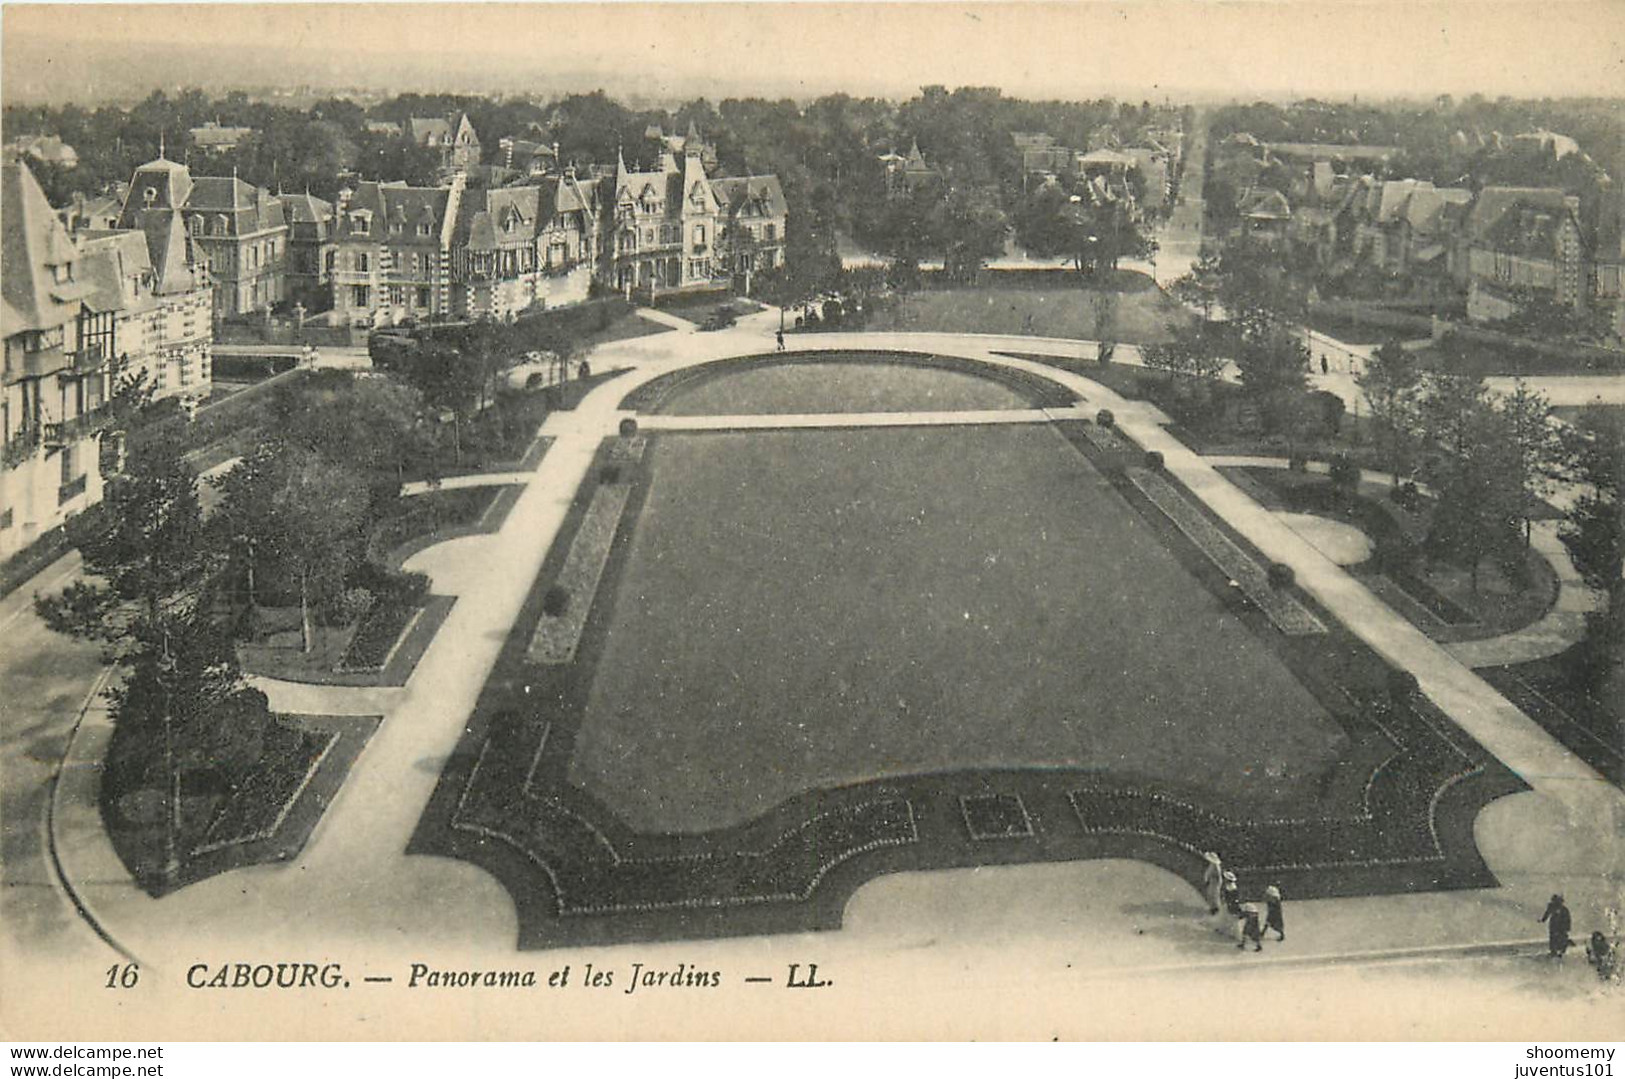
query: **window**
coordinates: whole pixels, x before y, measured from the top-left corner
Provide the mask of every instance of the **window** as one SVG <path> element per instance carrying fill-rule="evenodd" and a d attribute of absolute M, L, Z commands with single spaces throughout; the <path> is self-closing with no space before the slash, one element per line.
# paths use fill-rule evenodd
<path fill-rule="evenodd" d="M 418 225 L 417 234 L 422 237 L 429 237 L 432 233 L 431 223 L 425 220 Z"/>
<path fill-rule="evenodd" d="M 765 239 L 768 241 L 775 241 L 777 238 L 777 228 L 775 224 L 767 224 L 765 227 Z"/>
<path fill-rule="evenodd" d="M 421 308 L 429 308 L 431 304 L 431 290 L 426 286 L 417 288 L 417 306 Z"/>
<path fill-rule="evenodd" d="M 351 287 L 351 306 L 356 307 L 367 307 L 370 302 L 370 291 L 368 286 L 363 285 L 355 285 Z"/>
<path fill-rule="evenodd" d="M 154 206 L 156 201 L 157 193 L 156 189 L 152 187 L 146 187 L 143 192 L 142 200 L 144 208 L 150 208 Z"/>
<path fill-rule="evenodd" d="M 706 243 L 706 227 L 702 224 L 696 224 L 693 229 L 693 242 L 697 245 L 702 245 Z"/>
<path fill-rule="evenodd" d="M 351 227 L 354 232 L 364 235 L 370 233 L 370 223 L 369 216 L 365 213 L 359 213 L 351 215 Z"/>
<path fill-rule="evenodd" d="M 337 255 L 337 251 L 330 250 L 325 253 L 324 263 L 324 267 L 327 273 L 331 273 L 336 269 Z"/>
<path fill-rule="evenodd" d="M 389 303 L 393 306 L 402 306 L 405 302 L 405 290 L 402 286 L 396 285 L 389 286 Z"/>
<path fill-rule="evenodd" d="M 367 254 L 363 252 L 357 252 L 354 259 L 355 269 L 358 272 L 365 272 L 369 271 L 369 259 Z"/>
<path fill-rule="evenodd" d="M 193 236 L 203 236 L 203 221 L 201 217 L 195 216 L 189 220 L 190 231 Z"/>

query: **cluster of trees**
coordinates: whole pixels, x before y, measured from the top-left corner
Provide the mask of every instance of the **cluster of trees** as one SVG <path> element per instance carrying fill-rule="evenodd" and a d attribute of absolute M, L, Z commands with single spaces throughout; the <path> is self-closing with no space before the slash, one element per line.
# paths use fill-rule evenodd
<path fill-rule="evenodd" d="M 165 422 L 139 379 L 120 389 L 119 426 L 131 435 L 122 468 L 109 476 L 102 505 L 69 521 L 70 540 L 82 553 L 86 575 L 58 595 L 39 598 L 36 608 L 49 626 L 70 636 L 102 642 L 125 676 L 111 695 L 114 725 L 106 785 L 111 807 L 135 791 L 163 791 L 166 845 L 165 876 L 173 881 L 189 856 L 190 823 L 182 820 L 183 791 L 201 783 L 231 790 L 256 769 L 275 722 L 264 695 L 246 684 L 235 645 L 254 632 L 255 612 L 265 607 L 298 607 L 303 648 L 311 650 L 318 623 L 353 623 L 368 611 L 379 592 L 420 583 L 367 562 L 367 540 L 396 503 L 404 476 L 434 470 L 442 437 L 437 410 L 456 407 L 466 417 L 479 409 L 503 367 L 515 361 L 515 328 L 492 324 L 453 328 L 390 374 L 317 371 L 281 391 L 253 449 L 217 481 L 216 504 L 205 516 L 185 425 Z M 488 377 L 470 378 L 474 365 Z"/>

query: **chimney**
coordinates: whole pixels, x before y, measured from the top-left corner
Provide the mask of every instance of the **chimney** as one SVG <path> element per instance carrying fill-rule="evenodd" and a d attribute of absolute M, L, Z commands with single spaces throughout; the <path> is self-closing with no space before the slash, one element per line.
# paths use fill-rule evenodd
<path fill-rule="evenodd" d="M 354 193 L 350 187 L 346 186 L 339 190 L 335 207 L 336 213 L 342 213 L 347 210 Z"/>

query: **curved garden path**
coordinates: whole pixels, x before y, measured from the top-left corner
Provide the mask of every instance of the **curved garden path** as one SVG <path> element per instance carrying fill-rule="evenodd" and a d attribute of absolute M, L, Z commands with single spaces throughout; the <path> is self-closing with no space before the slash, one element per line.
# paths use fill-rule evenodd
<path fill-rule="evenodd" d="M 1544 519 L 1531 524 L 1531 545 L 1550 565 L 1558 581 L 1559 593 L 1551 609 L 1534 623 L 1502 635 L 1482 639 L 1449 643 L 1443 645 L 1457 660 L 1471 668 L 1519 664 L 1558 655 L 1584 638 L 1587 614 L 1598 609 L 1599 598 L 1583 580 L 1559 534 L 1560 523 Z M 1236 455 L 1212 455 L 1205 459 L 1215 467 L 1289 468 L 1287 457 Z M 1362 469 L 1362 483 L 1387 485 L 1391 477 L 1386 473 Z M 1330 472 L 1326 462 L 1308 462 L 1308 471 L 1324 474 Z"/>
<path fill-rule="evenodd" d="M 425 549 L 410 564 L 430 574 L 434 591 L 459 598 L 411 677 L 384 706 L 385 719 L 300 855 L 287 863 L 233 871 L 155 901 L 134 887 L 91 841 L 64 852 L 64 870 L 82 889 L 94 917 L 129 950 L 149 962 L 176 967 L 201 954 L 216 961 L 338 955 L 351 971 L 368 965 L 400 977 L 410 959 L 439 957 L 462 968 L 512 955 L 516 923 L 510 900 L 495 880 L 467 863 L 402 853 L 601 440 L 616 430 L 626 392 L 662 374 L 712 359 L 772 351 L 778 313 L 770 309 L 720 333 L 674 333 L 616 342 L 593 354 L 594 366 L 631 368 L 590 392 L 575 410 L 550 415 L 542 431 L 554 440 L 499 532 Z M 1079 393 L 1085 411 L 1107 406 L 1134 441 L 1163 453 L 1167 468 L 1268 557 L 1294 567 L 1298 583 L 1387 659 L 1414 672 L 1428 696 L 1533 788 L 1481 813 L 1478 831 L 1482 851 L 1504 887 L 1487 893 L 1440 893 L 1296 904 L 1297 956 L 1531 939 L 1547 893 L 1566 890 L 1579 928 L 1591 926 L 1603 906 L 1617 903 L 1625 864 L 1625 796 L 1564 749 L 1454 657 L 1374 598 L 1365 588 L 1164 430 L 1165 416 L 1072 373 L 996 354 L 1004 350 L 1091 359 L 1093 343 L 1017 337 L 858 333 L 801 336 L 801 349 L 900 349 L 962 356 L 1042 375 Z M 1012 943 L 1037 965 L 1024 980 L 1066 978 L 1060 962 L 1122 967 L 1213 956 L 1211 935 L 1193 925 L 1197 904 L 1183 881 L 1145 865 L 1099 862 L 885 876 L 859 890 L 842 933 L 709 943 L 702 956 L 733 973 L 771 973 L 815 948 L 815 959 L 885 983 L 898 975 L 887 963 L 910 947 L 909 971 L 939 970 L 948 985 L 972 963 L 1008 967 Z M 81 814 L 94 812 L 96 776 L 88 765 L 64 772 L 65 798 Z M 620 958 L 655 963 L 695 959 L 693 945 L 644 944 Z M 1011 910 L 1027 910 L 1035 924 L 1013 927 Z M 1031 892 L 1052 898 L 1034 910 L 1019 898 Z"/>

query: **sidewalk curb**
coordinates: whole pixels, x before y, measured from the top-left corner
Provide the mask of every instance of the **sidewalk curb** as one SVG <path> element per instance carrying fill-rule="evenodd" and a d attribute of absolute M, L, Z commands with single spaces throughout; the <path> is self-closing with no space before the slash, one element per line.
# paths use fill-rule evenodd
<path fill-rule="evenodd" d="M 1153 976 L 1174 973 L 1229 973 L 1250 968 L 1271 971 L 1299 968 L 1309 969 L 1339 966 L 1373 965 L 1435 959 L 1510 956 L 1525 952 L 1544 953 L 1548 941 L 1540 939 L 1442 945 L 1284 957 L 1254 958 L 1245 955 L 1245 966 L 1238 966 L 1236 962 L 1206 961 L 1141 968 L 1118 968 L 1086 974 L 1086 978 Z"/>
<path fill-rule="evenodd" d="M 129 962 L 139 964 L 140 960 L 113 937 L 90 908 L 73 883 L 61 856 L 57 835 L 58 806 L 63 796 L 62 778 L 69 768 L 94 766 L 99 771 L 101 762 L 73 762 L 85 718 L 90 708 L 103 693 L 115 670 L 115 666 L 110 665 L 103 668 L 80 706 L 58 765 L 51 778 L 44 823 L 49 857 L 56 883 L 72 905 L 82 921 L 107 945 Z"/>

